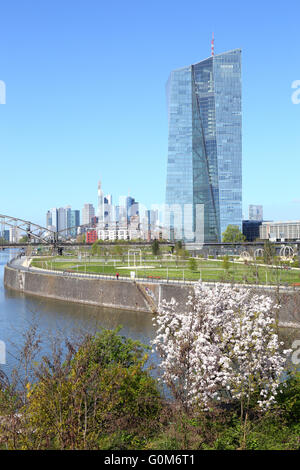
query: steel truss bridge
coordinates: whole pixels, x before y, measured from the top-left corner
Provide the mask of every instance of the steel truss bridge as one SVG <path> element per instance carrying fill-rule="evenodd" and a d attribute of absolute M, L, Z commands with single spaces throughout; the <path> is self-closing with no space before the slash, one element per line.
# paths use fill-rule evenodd
<path fill-rule="evenodd" d="M 23 232 L 27 239 L 26 243 L 10 243 L 6 246 L 22 246 L 37 243 L 46 245 L 51 246 L 56 248 L 60 244 L 64 245 L 68 244 L 72 244 L 72 242 L 67 240 L 70 235 L 70 231 L 76 229 L 77 231 L 78 226 L 71 227 L 55 232 L 49 229 L 35 223 L 18 218 L 6 215 L 0 214 L 0 231 L 3 238 L 3 234 L 6 227 L 12 228 L 16 233 L 19 231 Z M 86 224 L 79 226 L 81 228 L 85 228 L 90 226 L 90 224 Z"/>
<path fill-rule="evenodd" d="M 36 244 L 42 244 L 57 249 L 63 246 L 75 246 L 86 245 L 86 243 L 81 243 L 70 239 L 70 231 L 80 228 L 90 228 L 91 224 L 86 224 L 67 228 L 56 232 L 42 226 L 26 220 L 6 215 L 0 214 L 0 237 L 3 237 L 3 233 L 6 227 L 12 228 L 23 233 L 27 236 L 27 241 L 23 243 L 16 242 L 12 243 L 0 243 L 0 247 L 24 246 L 28 246 Z M 264 240 L 256 242 L 244 242 L 230 243 L 214 242 L 199 244 L 185 244 L 185 248 L 192 252 L 196 252 L 201 251 L 204 247 L 208 250 L 217 251 L 226 248 L 233 248 L 239 250 L 247 250 L 251 247 L 262 248 L 264 244 Z M 300 240 L 295 241 L 272 242 L 273 245 L 280 247 L 288 245 L 295 245 L 295 251 L 300 252 Z M 145 245 L 151 245 L 151 241 L 132 242 L 131 247 Z M 160 244 L 174 246 L 174 242 L 169 241 L 165 241 Z M 118 244 L 118 239 L 113 242 L 106 243 L 109 245 Z M 103 247 L 107 244 L 103 241 Z"/>

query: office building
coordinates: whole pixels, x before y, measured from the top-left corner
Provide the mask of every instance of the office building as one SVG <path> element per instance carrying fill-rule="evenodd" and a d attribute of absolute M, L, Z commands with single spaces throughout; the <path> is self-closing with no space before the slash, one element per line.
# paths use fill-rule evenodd
<path fill-rule="evenodd" d="M 249 205 L 249 220 L 263 221 L 263 206 L 261 205 Z"/>
<path fill-rule="evenodd" d="M 77 234 L 77 229 L 80 225 L 80 211 L 78 210 L 71 210 L 69 216 L 69 225 L 68 227 L 70 228 L 69 233 L 71 237 L 75 238 Z"/>
<path fill-rule="evenodd" d="M 1 240 L 3 243 L 3 240 L 8 242 L 9 242 L 10 233 L 9 230 L 3 230 L 1 231 L 0 232 L 0 237 L 2 240 Z"/>
<path fill-rule="evenodd" d="M 52 231 L 56 232 L 58 229 L 58 209 L 56 208 L 51 208 L 53 209 L 48 210 L 46 214 L 46 228 Z"/>
<path fill-rule="evenodd" d="M 72 207 L 68 206 L 66 207 L 62 207 L 57 209 L 57 231 L 61 232 L 63 236 L 67 236 L 67 231 L 70 226 L 70 216 L 71 208 Z"/>
<path fill-rule="evenodd" d="M 242 223 L 242 232 L 246 239 L 246 241 L 248 241 L 252 242 L 260 238 L 260 227 L 263 221 L 259 220 L 243 220 Z"/>
<path fill-rule="evenodd" d="M 95 216 L 95 210 L 93 205 L 88 203 L 86 203 L 83 208 L 82 211 L 82 223 L 83 225 L 87 225 L 91 223 L 92 218 Z"/>
<path fill-rule="evenodd" d="M 241 49 L 235 50 L 212 56 L 198 63 L 181 68 L 171 72 L 167 85 L 168 115 L 169 128 L 166 197 L 166 222 L 169 227 L 169 238 L 181 239 L 187 242 L 200 242 L 219 241 L 228 224 L 238 225 L 242 229 L 242 172 L 241 73 Z"/>
<path fill-rule="evenodd" d="M 97 215 L 99 224 L 103 223 L 104 219 L 104 197 L 101 185 L 101 180 L 99 180 L 98 183 L 98 196 Z"/>
<path fill-rule="evenodd" d="M 263 222 L 260 226 L 260 239 L 268 239 L 271 241 L 295 241 L 300 240 L 300 220 L 296 221 L 289 221 L 267 222 L 269 221 Z"/>
<path fill-rule="evenodd" d="M 108 224 L 113 221 L 115 216 L 114 211 L 114 207 L 112 203 L 112 196 L 113 195 L 109 194 L 105 196 L 104 195 L 103 204 L 103 220 L 105 224 Z"/>

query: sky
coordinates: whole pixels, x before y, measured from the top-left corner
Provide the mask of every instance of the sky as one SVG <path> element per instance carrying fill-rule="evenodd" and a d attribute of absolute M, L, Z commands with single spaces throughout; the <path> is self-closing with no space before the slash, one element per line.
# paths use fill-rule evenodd
<path fill-rule="evenodd" d="M 6 84 L 6 103 L 0 106 L 0 213 L 46 225 L 45 214 L 49 208 L 71 205 L 73 209 L 82 209 L 84 203 L 97 204 L 97 183 L 100 178 L 104 192 L 112 194 L 115 204 L 121 195 L 130 195 L 147 206 L 164 203 L 166 178 L 168 133 L 165 87 L 170 71 L 209 58 L 212 31 L 215 37 L 215 54 L 238 48 L 242 48 L 243 182 L 243 215 L 248 218 L 248 204 L 263 204 L 265 220 L 300 220 L 300 104 L 292 103 L 293 83 L 300 79 L 300 35 L 299 31 L 300 3 L 293 0 L 288 2 L 260 1 L 243 2 L 234 0 L 207 2 L 196 0 L 113 0 L 109 2 L 100 0 L 12 0 L 5 2 L 0 0 L 0 80 Z"/>

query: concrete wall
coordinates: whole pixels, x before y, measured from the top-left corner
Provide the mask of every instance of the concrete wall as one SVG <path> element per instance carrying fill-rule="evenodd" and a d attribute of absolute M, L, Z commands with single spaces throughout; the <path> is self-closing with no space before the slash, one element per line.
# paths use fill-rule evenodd
<path fill-rule="evenodd" d="M 147 312 L 151 312 L 151 308 L 142 294 L 133 282 L 127 282 L 119 280 L 114 280 L 94 279 L 47 274 L 20 270 L 6 266 L 4 274 L 4 283 L 6 287 L 30 294 L 49 298 L 53 298 L 72 302 L 76 302 L 95 305 Z"/>
<path fill-rule="evenodd" d="M 187 309 L 186 303 L 193 290 L 191 285 L 179 285 L 152 283 L 136 283 L 132 281 L 98 279 L 68 276 L 21 270 L 6 266 L 4 274 L 4 283 L 6 287 L 34 295 L 72 302 L 89 304 L 128 310 L 132 310 L 152 313 L 156 311 L 161 300 L 165 299 L 169 302 L 173 297 L 178 304 L 178 310 L 183 311 Z M 279 311 L 279 321 L 281 326 L 294 327 L 300 327 L 300 292 L 279 293 L 279 301 L 282 306 Z M 265 293 L 272 296 L 277 294 L 269 291 L 264 292 L 260 290 L 261 294 Z"/>

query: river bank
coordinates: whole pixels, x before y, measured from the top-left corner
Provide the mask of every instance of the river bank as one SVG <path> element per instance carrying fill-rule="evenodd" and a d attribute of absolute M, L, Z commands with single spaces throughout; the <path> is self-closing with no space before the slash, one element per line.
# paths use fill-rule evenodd
<path fill-rule="evenodd" d="M 189 282 L 185 283 L 152 282 L 130 279 L 119 279 L 111 276 L 70 273 L 66 272 L 46 270 L 37 268 L 30 268 L 28 261 L 24 257 L 24 261 L 16 260 L 4 267 L 4 283 L 6 287 L 27 294 L 50 299 L 55 299 L 72 303 L 100 306 L 102 307 L 154 314 L 157 312 L 160 302 L 164 299 L 169 302 L 173 297 L 177 303 L 177 310 L 186 311 L 186 304 L 193 291 L 193 283 Z M 300 328 L 300 294 L 297 290 L 282 287 L 277 289 L 272 286 L 248 286 L 247 287 L 257 289 L 262 293 L 266 292 L 270 295 L 280 297 L 281 306 L 278 319 L 280 327 Z"/>

